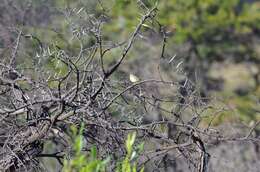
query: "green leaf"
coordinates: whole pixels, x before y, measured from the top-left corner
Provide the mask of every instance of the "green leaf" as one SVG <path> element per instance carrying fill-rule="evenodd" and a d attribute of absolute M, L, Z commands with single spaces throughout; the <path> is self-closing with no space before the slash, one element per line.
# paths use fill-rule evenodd
<path fill-rule="evenodd" d="M 144 172 L 144 166 L 143 166 L 140 171 L 140 172 Z"/>
<path fill-rule="evenodd" d="M 77 136 L 75 141 L 74 146 L 76 153 L 77 154 L 79 154 L 81 152 L 83 145 L 82 136 Z"/>
<path fill-rule="evenodd" d="M 131 165 L 128 158 L 126 157 L 124 161 L 123 160 L 122 168 L 122 172 L 131 172 Z"/>
<path fill-rule="evenodd" d="M 140 143 L 137 147 L 138 153 L 141 153 L 144 149 L 144 142 Z"/>
<path fill-rule="evenodd" d="M 137 172 L 137 166 L 135 162 L 132 169 L 132 172 Z"/>
<path fill-rule="evenodd" d="M 128 134 L 126 144 L 127 154 L 130 156 L 132 152 L 132 147 L 135 141 L 136 136 L 136 132 L 135 132 Z"/>
<path fill-rule="evenodd" d="M 91 149 L 91 159 L 96 159 L 97 157 L 97 151 L 96 146 L 93 146 Z"/>

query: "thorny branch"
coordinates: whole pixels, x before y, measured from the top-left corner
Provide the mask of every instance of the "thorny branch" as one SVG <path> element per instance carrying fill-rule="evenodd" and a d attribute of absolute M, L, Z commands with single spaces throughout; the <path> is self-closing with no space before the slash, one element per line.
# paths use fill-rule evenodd
<path fill-rule="evenodd" d="M 51 45 L 43 44 L 35 35 L 19 32 L 14 49 L 9 58 L 9 63 L 3 60 L 0 64 L 0 146 L 0 170 L 28 169 L 35 159 L 43 157 L 51 157 L 56 159 L 61 165 L 70 143 L 69 129 L 72 124 L 79 127 L 82 122 L 86 127 L 83 134 L 86 141 L 86 150 L 96 144 L 101 154 L 106 155 L 113 153 L 116 158 L 125 153 L 123 149 L 124 139 L 128 132 L 137 131 L 139 141 L 153 141 L 157 144 L 157 149 L 146 149 L 142 155 L 143 159 L 139 165 L 146 164 L 154 159 L 165 158 L 169 152 L 174 152 L 183 157 L 186 161 L 201 172 L 207 172 L 210 155 L 207 151 L 207 143 L 211 141 L 219 142 L 232 141 L 259 141 L 259 139 L 250 137 L 258 125 L 259 121 L 253 126 L 245 137 L 237 138 L 224 137 L 218 133 L 210 133 L 210 126 L 203 128 L 192 120 L 201 119 L 200 110 L 204 108 L 199 97 L 194 89 L 194 85 L 186 78 L 184 83 L 174 80 L 145 79 L 134 83 L 129 82 L 126 77 L 123 81 L 112 78 L 128 55 L 140 32 L 143 32 L 142 27 L 148 20 L 155 20 L 157 10 L 156 6 L 150 9 L 145 7 L 146 12 L 141 19 L 128 39 L 122 43 L 116 43 L 105 49 L 102 34 L 102 24 L 96 18 L 90 17 L 85 21 L 86 25 L 79 26 L 82 32 L 77 33 L 76 37 L 80 43 L 80 49 L 74 57 L 68 50 Z M 26 68 L 19 68 L 14 63 L 18 54 L 20 41 L 23 37 L 37 39 L 41 52 L 35 52 L 36 60 L 32 68 L 36 69 L 28 72 Z M 117 61 L 106 70 L 103 57 L 113 49 L 125 46 Z M 162 86 L 173 90 L 171 96 L 156 95 L 150 88 L 154 87 L 158 88 Z M 155 120 L 145 121 L 145 117 L 151 113 L 147 110 L 147 106 L 151 106 L 160 115 L 164 112 L 164 116 Z M 54 145 L 58 153 L 44 153 L 44 145 L 49 141 Z M 81 39 L 82 35 L 90 37 L 94 35 L 96 42 L 87 47 Z M 55 62 L 55 67 L 58 71 L 46 69 L 46 62 Z M 166 48 L 166 36 L 163 32 L 163 49 L 160 56 L 166 58 L 164 52 Z M 184 118 L 186 111 L 191 111 L 192 115 L 188 120 Z M 162 106 L 163 103 L 173 104 L 170 109 Z M 72 10 L 68 16 L 73 15 L 77 18 L 78 13 Z M 67 70 L 61 73 L 58 64 Z M 120 117 L 113 117 L 115 112 L 120 114 Z M 160 32 L 163 27 L 160 25 Z"/>

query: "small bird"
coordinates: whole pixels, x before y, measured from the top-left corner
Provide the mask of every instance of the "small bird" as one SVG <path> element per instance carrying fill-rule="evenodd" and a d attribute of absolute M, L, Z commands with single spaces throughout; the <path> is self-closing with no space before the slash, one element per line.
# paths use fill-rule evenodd
<path fill-rule="evenodd" d="M 134 74 L 130 74 L 129 76 L 129 80 L 133 83 L 140 81 L 140 79 L 136 76 Z"/>

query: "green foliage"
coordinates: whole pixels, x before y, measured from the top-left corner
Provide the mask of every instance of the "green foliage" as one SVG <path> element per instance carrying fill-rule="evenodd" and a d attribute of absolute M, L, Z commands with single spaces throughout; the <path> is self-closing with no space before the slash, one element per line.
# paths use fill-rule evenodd
<path fill-rule="evenodd" d="M 197 56 L 201 58 L 210 57 L 225 56 L 228 54 L 234 53 L 242 55 L 250 53 L 253 49 L 249 42 L 244 40 L 246 35 L 249 35 L 253 33 L 255 29 L 260 29 L 260 6 L 259 2 L 248 3 L 237 0 L 175 0 L 167 1 L 161 0 L 158 4 L 158 9 L 160 10 L 158 19 L 163 25 L 167 26 L 168 31 L 172 31 L 175 33 L 170 43 L 182 44 L 187 42 L 191 43 Z M 118 16 L 118 20 L 114 24 L 109 27 L 114 29 L 112 30 L 120 31 L 120 28 L 126 28 L 131 29 L 134 25 L 136 20 L 132 20 L 140 17 L 140 13 L 138 13 L 138 7 L 135 1 L 128 1 L 118 0 L 118 3 L 114 6 L 113 11 L 114 16 Z M 156 1 L 150 1 L 143 1 L 148 7 Z"/>
<path fill-rule="evenodd" d="M 252 121 L 258 121 L 260 118 L 258 110 L 258 106 L 259 106 L 256 99 L 256 95 L 247 95 L 245 96 L 230 96 L 224 100 L 225 101 L 221 103 L 219 102 L 215 102 L 214 104 L 214 108 L 210 109 L 207 109 L 207 110 L 203 112 L 202 116 L 205 116 L 203 123 L 207 125 L 210 123 L 211 125 L 215 125 L 215 126 L 228 122 L 244 121 L 243 122 L 248 124 Z M 223 110 L 223 105 L 225 108 L 225 110 Z"/>
<path fill-rule="evenodd" d="M 99 159 L 97 155 L 97 150 L 95 146 L 92 147 L 89 154 L 87 154 L 83 153 L 82 148 L 83 150 L 83 140 L 82 133 L 84 128 L 82 125 L 81 127 L 79 131 L 79 133 L 75 126 L 72 126 L 71 128 L 73 144 L 73 148 L 74 154 L 70 160 L 65 160 L 64 163 L 63 172 L 100 172 L 105 171 L 105 167 L 108 162 L 109 162 L 109 158 L 108 158 L 104 160 Z"/>
<path fill-rule="evenodd" d="M 102 172 L 106 171 L 106 168 L 110 160 L 110 158 L 109 157 L 103 160 L 98 157 L 97 149 L 94 145 L 88 154 L 87 155 L 84 151 L 83 153 L 83 148 L 84 144 L 82 135 L 84 127 L 83 124 L 79 130 L 74 126 L 71 127 L 71 135 L 73 142 L 73 155 L 69 160 L 65 158 L 64 163 L 63 172 Z M 128 134 L 127 139 L 125 144 L 127 153 L 123 160 L 117 162 L 117 167 L 116 171 L 119 172 L 137 172 L 137 161 L 138 155 L 142 152 L 144 148 L 144 144 L 142 143 L 137 146 L 134 150 L 134 145 L 136 137 L 136 133 L 135 132 Z M 145 167 L 141 168 L 140 172 L 144 172 L 144 168 Z"/>
<path fill-rule="evenodd" d="M 193 44 L 194 48 L 197 49 L 197 55 L 200 57 L 208 57 L 215 54 L 216 55 L 226 56 L 232 46 L 236 45 L 236 47 L 244 47 L 244 49 L 240 49 L 239 48 L 233 49 L 231 53 L 245 53 L 244 50 L 245 49 L 250 51 L 251 47 L 246 45 L 243 41 L 238 41 L 238 37 L 240 37 L 244 34 L 251 34 L 255 28 L 259 29 L 260 17 L 259 9 L 260 10 L 259 3 L 247 4 L 240 4 L 238 0 L 188 0 L 184 1 L 180 0 L 171 0 L 173 1 L 161 2 L 161 9 L 160 18 L 161 22 L 174 28 L 176 27 L 176 33 L 173 40 L 178 43 L 183 43 L 189 41 Z"/>
<path fill-rule="evenodd" d="M 117 172 L 136 172 L 137 170 L 137 163 L 136 161 L 139 153 L 143 151 L 144 145 L 142 142 L 135 151 L 134 148 L 133 150 L 136 137 L 136 132 L 132 132 L 134 133 L 130 133 L 127 137 L 126 144 L 126 149 L 127 153 L 126 156 L 122 162 L 118 163 L 118 165 L 116 171 Z M 142 167 L 140 171 L 141 172 L 145 171 L 144 170 L 144 167 Z"/>
<path fill-rule="evenodd" d="M 174 0 L 168 1 L 160 0 L 158 6 L 159 11 L 157 20 L 162 24 L 166 26 L 167 31 L 171 31 L 174 33 L 173 37 L 168 39 L 168 45 L 184 45 L 186 47 L 190 47 L 187 52 L 189 57 L 196 55 L 198 62 L 208 65 L 200 65 L 206 68 L 215 60 L 221 60 L 231 58 L 236 61 L 247 60 L 255 60 L 260 57 L 255 53 L 256 49 L 254 45 L 254 40 L 257 36 L 255 31 L 259 31 L 260 27 L 260 3 L 256 1 L 254 2 L 250 2 L 238 0 Z M 236 109 L 220 115 L 213 121 L 217 124 L 226 121 L 242 120 L 248 122 L 255 120 L 257 115 L 254 111 L 252 107 L 255 107 L 255 103 L 253 99 L 248 99 L 235 95 L 232 102 L 235 105 Z M 122 9 L 114 12 L 116 16 L 121 16 L 120 20 L 127 24 L 123 27 L 130 29 L 134 24 L 133 15 L 131 15 L 132 9 L 136 10 L 137 8 L 131 0 L 131 3 L 123 3 L 124 7 L 116 7 Z M 229 83 L 235 82 L 236 78 L 232 77 L 226 81 L 227 87 L 231 87 Z M 222 90 L 225 95 L 227 92 L 231 93 L 233 92 L 225 87 Z M 229 71 L 221 75 L 221 78 L 225 78 L 225 75 L 228 75 L 234 71 Z M 186 46 L 187 42 L 192 46 Z M 190 70 L 194 66 L 188 66 Z M 149 5 L 149 2 L 143 1 L 148 5 Z M 220 70 L 214 73 L 219 74 Z M 238 78 L 243 77 L 240 74 Z M 228 104 L 229 98 L 226 103 Z"/>

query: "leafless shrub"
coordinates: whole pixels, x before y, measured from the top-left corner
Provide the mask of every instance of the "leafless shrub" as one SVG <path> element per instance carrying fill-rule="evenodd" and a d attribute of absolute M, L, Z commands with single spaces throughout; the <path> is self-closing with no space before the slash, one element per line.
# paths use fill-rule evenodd
<path fill-rule="evenodd" d="M 104 15 L 94 16 L 81 9 L 67 9 L 65 16 L 71 26 L 71 35 L 78 43 L 80 48 L 76 55 L 68 50 L 52 45 L 44 44 L 35 36 L 18 29 L 16 38 L 14 42 L 10 56 L 3 59 L 0 64 L 0 115 L 0 169 L 13 171 L 18 170 L 28 170 L 39 167 L 39 158 L 44 157 L 54 158 L 61 164 L 64 156 L 70 148 L 69 126 L 74 125 L 79 126 L 84 122 L 84 137 L 86 141 L 85 149 L 87 152 L 92 145 L 96 145 L 101 156 L 113 155 L 115 160 L 125 153 L 123 147 L 125 135 L 131 131 L 137 131 L 139 142 L 143 141 L 148 145 L 141 157 L 140 165 L 153 162 L 158 164 L 157 169 L 162 165 L 166 169 L 175 167 L 170 162 L 171 157 L 182 157 L 191 169 L 203 172 L 207 171 L 210 158 L 207 148 L 207 144 L 225 141 L 238 141 L 247 140 L 256 141 L 249 137 L 258 123 L 254 125 L 246 137 L 225 138 L 209 126 L 206 128 L 199 125 L 202 118 L 201 114 L 208 108 L 207 101 L 200 97 L 196 84 L 185 77 L 179 80 L 148 79 L 132 82 L 127 78 L 120 79 L 114 76 L 126 60 L 129 52 L 143 30 L 144 23 L 154 27 L 162 37 L 162 49 L 161 58 L 166 58 L 168 63 L 172 63 L 173 57 L 164 57 L 164 53 L 167 37 L 163 28 L 156 20 L 157 7 L 150 8 L 143 6 L 142 10 L 143 14 L 139 22 L 127 40 L 121 43 L 117 43 L 103 39 L 102 28 L 106 23 Z M 34 52 L 34 57 L 24 57 L 18 54 L 21 40 L 28 40 L 28 38 L 37 40 L 40 50 Z M 116 62 L 108 65 L 103 62 L 107 54 L 114 49 L 120 50 Z M 49 154 L 43 152 L 46 142 L 51 142 L 57 151 Z M 23 64 L 17 64 L 23 60 L 30 60 L 32 66 Z M 159 90 L 166 89 L 172 94 L 166 95 Z M 93 43 L 85 43 L 87 38 L 93 39 Z M 175 65 L 180 69 L 181 61 Z M 170 106 L 164 108 L 163 103 Z M 115 165 L 112 160 L 111 169 Z M 51 69 L 48 65 L 53 65 Z"/>

